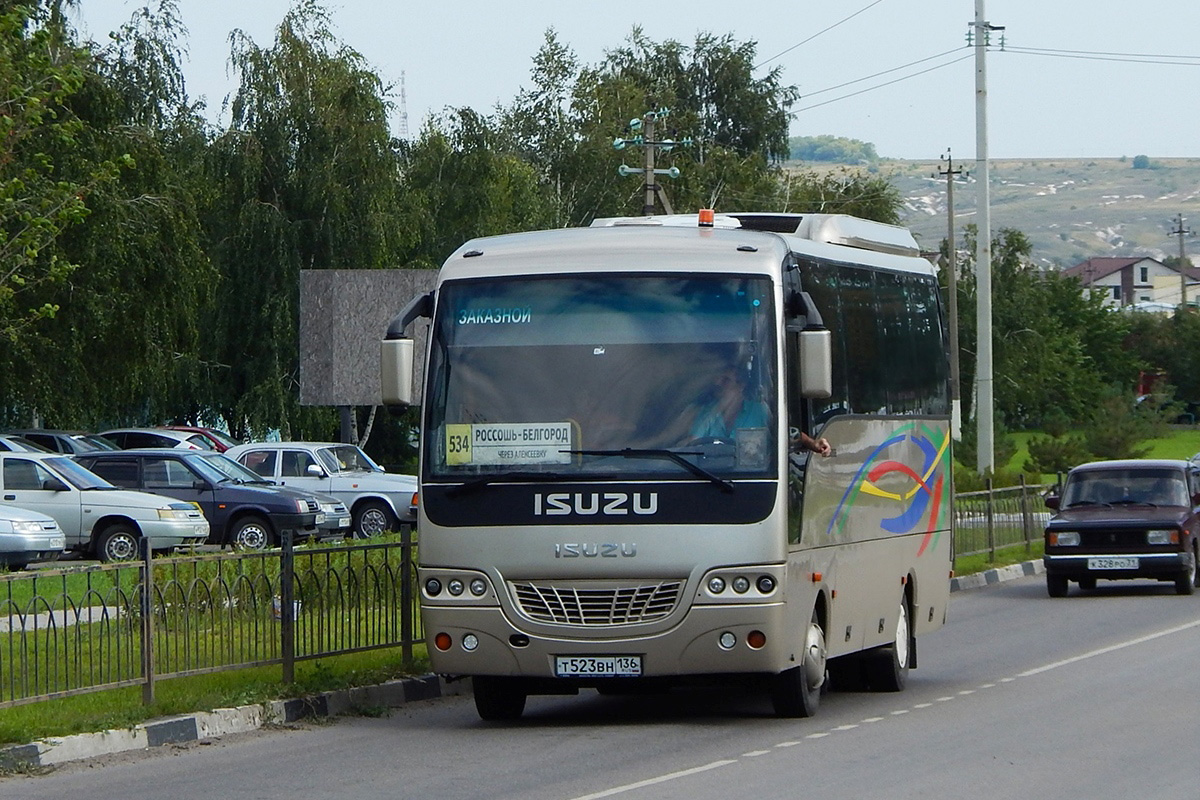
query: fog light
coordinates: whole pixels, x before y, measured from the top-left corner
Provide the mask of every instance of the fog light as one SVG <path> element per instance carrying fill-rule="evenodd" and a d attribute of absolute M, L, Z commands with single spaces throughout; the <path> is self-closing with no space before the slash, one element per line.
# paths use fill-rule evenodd
<path fill-rule="evenodd" d="M 450 594 L 454 596 L 458 596 L 462 594 L 464 590 L 464 585 L 462 581 L 458 579 L 451 579 L 447 584 L 447 589 Z"/>
<path fill-rule="evenodd" d="M 469 586 L 471 593 L 476 596 L 482 596 L 487 591 L 487 584 L 482 578 L 477 578 L 472 580 Z"/>
<path fill-rule="evenodd" d="M 716 577 L 712 577 L 708 582 L 708 588 L 711 593 L 718 594 L 722 593 L 726 587 L 726 583 L 724 579 L 718 576 Z"/>
<path fill-rule="evenodd" d="M 719 645 L 724 649 L 728 650 L 733 648 L 737 642 L 737 638 L 735 634 L 727 631 L 719 635 Z"/>
<path fill-rule="evenodd" d="M 750 586 L 750 582 L 749 579 L 743 576 L 739 576 L 734 578 L 731 585 L 734 591 L 740 594 L 747 592 Z"/>
<path fill-rule="evenodd" d="M 434 644 L 437 649 L 443 652 L 449 650 L 452 644 L 452 640 L 449 634 L 442 632 L 434 636 Z"/>
<path fill-rule="evenodd" d="M 764 633 L 760 631 L 754 630 L 747 635 L 747 642 L 748 646 L 756 650 L 761 649 L 766 645 L 766 637 Z"/>
<path fill-rule="evenodd" d="M 469 633 L 463 636 L 461 643 L 463 649 L 469 652 L 474 650 L 478 647 L 479 641 L 476 635 Z"/>
<path fill-rule="evenodd" d="M 769 594 L 773 592 L 776 586 L 776 583 L 773 577 L 768 575 L 758 577 L 757 584 L 758 591 L 763 594 Z"/>
<path fill-rule="evenodd" d="M 428 595 L 433 596 L 439 595 L 442 590 L 442 585 L 439 579 L 431 578 L 425 582 L 425 590 Z"/>

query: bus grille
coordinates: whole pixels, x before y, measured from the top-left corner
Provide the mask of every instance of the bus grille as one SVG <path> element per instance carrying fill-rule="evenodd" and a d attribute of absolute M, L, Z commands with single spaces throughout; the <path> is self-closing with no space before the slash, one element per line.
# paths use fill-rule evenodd
<path fill-rule="evenodd" d="M 578 585 L 566 583 L 511 583 L 513 595 L 522 613 L 534 621 L 560 624 L 590 626 L 635 624 L 658 620 L 669 615 L 678 603 L 683 581 L 664 581 L 663 582 L 632 585 Z"/>

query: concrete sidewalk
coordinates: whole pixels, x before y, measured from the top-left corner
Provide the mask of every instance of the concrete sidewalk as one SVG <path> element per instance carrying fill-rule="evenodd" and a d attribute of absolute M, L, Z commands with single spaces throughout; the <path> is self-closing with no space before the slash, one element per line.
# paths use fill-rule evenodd
<path fill-rule="evenodd" d="M 33 769 L 123 752 L 211 739 L 227 734 L 253 731 L 269 724 L 292 723 L 306 718 L 335 716 L 362 709 L 399 707 L 412 702 L 469 692 L 469 681 L 450 684 L 433 674 L 420 677 L 396 680 L 379 685 L 327 692 L 315 696 L 201 712 L 154 720 L 129 728 L 49 738 L 22 745 L 0 747 L 0 770 Z M 1042 560 L 1035 560 L 951 579 L 951 592 L 979 588 L 1044 573 Z"/>

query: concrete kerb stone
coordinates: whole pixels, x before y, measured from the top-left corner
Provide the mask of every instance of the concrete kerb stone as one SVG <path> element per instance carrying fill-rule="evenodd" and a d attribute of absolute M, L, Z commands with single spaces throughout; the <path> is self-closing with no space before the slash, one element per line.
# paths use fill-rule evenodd
<path fill-rule="evenodd" d="M 388 681 L 380 685 L 333 691 L 312 696 L 215 710 L 154 720 L 129 728 L 49 738 L 28 744 L 0 747 L 0 770 L 12 771 L 52 766 L 72 761 L 172 744 L 182 744 L 256 730 L 272 723 L 292 723 L 305 718 L 332 716 L 349 713 L 361 708 L 399 707 L 411 702 L 461 694 L 465 682 L 449 683 L 434 675 Z"/>
<path fill-rule="evenodd" d="M 377 685 L 333 691 L 312 696 L 216 710 L 151 721 L 126 730 L 122 729 L 49 738 L 28 744 L 0 747 L 0 770 L 44 767 L 116 753 L 215 738 L 229 734 L 253 731 L 271 723 L 291 723 L 306 718 L 344 715 L 357 709 L 392 708 L 423 700 L 469 693 L 469 681 L 450 683 L 436 674 L 390 681 Z M 952 578 L 950 590 L 954 592 L 983 587 L 1044 573 L 1043 562 L 1036 560 Z"/>

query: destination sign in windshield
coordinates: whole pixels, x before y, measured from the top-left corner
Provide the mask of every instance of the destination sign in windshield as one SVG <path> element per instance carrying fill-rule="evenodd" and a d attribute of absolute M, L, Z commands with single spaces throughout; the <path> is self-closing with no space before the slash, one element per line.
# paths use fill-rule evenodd
<path fill-rule="evenodd" d="M 447 465 L 507 465 L 562 464 L 570 463 L 571 455 L 565 451 L 572 448 L 571 424 L 567 422 L 541 423 L 446 424 L 445 457 Z"/>

